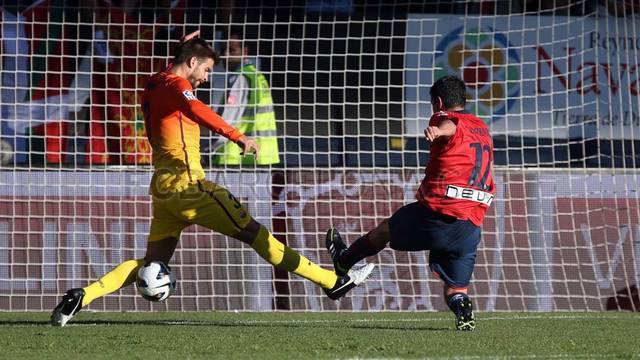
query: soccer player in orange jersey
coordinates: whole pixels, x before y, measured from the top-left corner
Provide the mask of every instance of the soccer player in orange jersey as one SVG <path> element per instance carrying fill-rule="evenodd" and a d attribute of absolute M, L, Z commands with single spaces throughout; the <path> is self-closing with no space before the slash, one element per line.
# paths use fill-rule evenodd
<path fill-rule="evenodd" d="M 179 45 L 170 68 L 151 77 L 144 91 L 142 105 L 147 133 L 153 150 L 154 173 L 150 184 L 153 206 L 153 213 L 145 258 L 127 260 L 87 287 L 68 290 L 51 315 L 51 323 L 55 326 L 63 326 L 83 307 L 89 305 L 92 301 L 133 283 L 138 269 L 146 263 L 153 261 L 169 262 L 175 250 L 182 230 L 192 224 L 198 224 L 248 244 L 262 257 L 277 268 L 292 272 L 321 286 L 331 299 L 339 299 L 351 289 L 365 281 L 373 269 L 373 264 L 351 270 L 345 275 L 337 276 L 335 272 L 320 267 L 277 240 L 265 227 L 254 220 L 243 205 L 226 188 L 205 179 L 205 174 L 200 162 L 200 124 L 238 144 L 245 154 L 259 151 L 258 143 L 227 123 L 218 115 L 194 96 L 193 89 L 205 82 L 218 57 L 216 53 L 203 39 L 195 37 Z"/>

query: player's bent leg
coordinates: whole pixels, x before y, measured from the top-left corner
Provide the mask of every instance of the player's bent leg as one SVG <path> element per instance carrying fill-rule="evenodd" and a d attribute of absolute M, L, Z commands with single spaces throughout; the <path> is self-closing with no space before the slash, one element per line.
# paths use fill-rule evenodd
<path fill-rule="evenodd" d="M 52 312 L 51 317 L 51 324 L 54 326 L 65 326 L 67 322 L 73 318 L 82 308 L 88 305 L 94 300 L 117 290 L 134 282 L 137 269 L 144 264 L 144 259 L 137 259 L 135 260 L 128 260 L 122 263 L 95 282 L 84 288 L 71 289 L 66 292 L 61 301 Z"/>
<path fill-rule="evenodd" d="M 51 316 L 51 324 L 55 326 L 65 326 L 67 322 L 73 318 L 82 308 L 87 306 L 96 299 L 104 296 L 116 291 L 133 283 L 136 278 L 137 270 L 147 262 L 154 261 L 161 261 L 167 264 L 174 253 L 178 240 L 172 237 L 156 241 L 152 241 L 148 243 L 146 255 L 144 259 L 127 260 L 116 267 L 97 281 L 84 288 L 71 289 L 67 291 L 62 300 L 54 310 Z"/>
<path fill-rule="evenodd" d="M 348 249 L 342 238 L 338 230 L 334 228 L 330 228 L 327 232 L 325 239 L 325 245 L 332 259 L 334 266 L 335 273 L 339 275 L 343 275 L 347 273 L 349 269 L 345 269 L 340 263 L 340 258 L 343 253 Z"/>
<path fill-rule="evenodd" d="M 223 187 L 208 181 L 202 180 L 198 182 L 198 191 L 206 196 L 194 198 L 190 206 L 194 211 L 194 216 L 190 221 L 235 238 L 249 245 L 264 259 L 279 269 L 291 272 L 311 281 L 322 287 L 332 299 L 343 296 L 351 289 L 363 282 L 373 269 L 370 267 L 356 270 L 349 276 L 338 277 L 335 272 L 324 269 L 285 245 L 274 237 L 267 229 L 252 218 L 236 197 Z"/>
<path fill-rule="evenodd" d="M 178 239 L 173 237 L 167 237 L 167 238 L 155 241 L 148 241 L 146 253 L 144 259 L 129 260 L 124 262 L 95 282 L 84 288 L 85 294 L 82 304 L 83 307 L 88 305 L 97 298 L 107 295 L 131 284 L 135 282 L 138 269 L 147 263 L 153 261 L 161 261 L 166 264 L 168 264 L 174 252 L 177 245 Z"/>
<path fill-rule="evenodd" d="M 375 265 L 370 263 L 362 267 L 350 269 L 345 275 L 339 277 L 333 288 L 329 289 L 324 289 L 326 295 L 333 300 L 337 300 L 346 295 L 350 290 L 363 283 L 368 279 L 374 269 Z"/>
<path fill-rule="evenodd" d="M 160 261 L 166 264 L 169 263 L 174 253 L 177 246 L 178 241 L 178 237 L 167 237 L 163 239 L 155 241 L 149 241 L 147 247 L 146 253 L 144 259 L 146 264 L 153 261 Z"/>
<path fill-rule="evenodd" d="M 457 288 L 445 284 L 445 293 L 447 304 L 456 317 L 456 329 L 463 331 L 473 331 L 476 326 L 475 316 L 473 310 L 473 305 L 471 300 L 467 294 L 467 288 Z"/>
<path fill-rule="evenodd" d="M 234 237 L 248 244 L 262 257 L 277 268 L 291 272 L 311 281 L 322 287 L 327 295 L 332 299 L 336 300 L 344 296 L 350 290 L 364 282 L 369 276 L 373 270 L 374 265 L 370 264 L 363 268 L 353 270 L 342 276 L 338 277 L 336 273 L 323 268 L 314 263 L 294 250 L 288 247 L 278 240 L 263 226 L 252 220 L 247 227 L 237 234 Z"/>
<path fill-rule="evenodd" d="M 450 247 L 443 250 L 430 251 L 429 262 L 430 267 L 446 284 L 444 290 L 446 303 L 456 317 L 456 329 L 464 331 L 475 330 L 476 321 L 471 300 L 467 294 L 467 288 L 472 276 L 477 254 L 477 247 L 480 240 L 480 228 L 467 221 L 456 220 L 447 225 L 444 238 L 449 239 Z"/>
<path fill-rule="evenodd" d="M 125 261 L 106 274 L 97 281 L 84 288 L 85 294 L 82 303 L 83 307 L 87 306 L 96 299 L 116 291 L 131 284 L 135 281 L 136 274 L 139 267 L 144 265 L 144 259 L 135 259 Z"/>
<path fill-rule="evenodd" d="M 266 228 L 252 219 L 248 226 L 239 233 L 233 237 L 247 243 L 263 258 L 278 269 L 294 273 L 307 279 L 315 283 L 324 288 L 331 288 L 337 283 L 337 276 L 334 272 L 324 269 L 317 265 L 276 239 Z"/>
<path fill-rule="evenodd" d="M 50 322 L 52 326 L 65 326 L 68 321 L 80 311 L 83 299 L 85 295 L 85 291 L 81 288 L 74 288 L 76 289 L 71 289 L 66 292 L 61 301 L 54 309 L 50 317 Z"/>
<path fill-rule="evenodd" d="M 471 275 L 471 268 L 460 265 L 464 263 L 465 258 L 459 258 L 452 262 L 449 253 L 443 252 L 431 251 L 429 260 L 431 269 L 437 277 L 444 281 L 444 298 L 447 305 L 454 314 L 456 323 L 456 329 L 463 331 L 471 331 L 475 329 L 476 325 L 476 321 L 472 302 L 470 298 L 467 294 L 468 290 L 468 285 Z M 469 255 L 466 260 L 471 260 Z"/>
<path fill-rule="evenodd" d="M 326 236 L 326 245 L 327 249 L 331 255 L 334 265 L 335 270 L 338 275 L 344 275 L 358 262 L 370 256 L 376 255 L 386 247 L 390 240 L 389 220 L 385 219 L 382 223 L 368 233 L 356 240 L 348 249 L 341 238 L 339 232 L 335 229 L 329 229 Z"/>

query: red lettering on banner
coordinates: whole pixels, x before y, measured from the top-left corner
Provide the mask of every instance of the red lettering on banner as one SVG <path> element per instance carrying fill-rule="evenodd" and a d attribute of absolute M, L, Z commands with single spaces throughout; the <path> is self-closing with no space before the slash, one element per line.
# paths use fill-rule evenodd
<path fill-rule="evenodd" d="M 537 82 L 538 86 L 537 91 L 539 93 L 545 93 L 542 89 L 541 80 L 543 77 L 539 75 L 542 73 L 542 64 L 546 62 L 551 69 L 553 74 L 557 76 L 559 81 L 561 82 L 565 89 L 569 89 L 571 85 L 571 71 L 568 71 L 568 78 L 564 76 L 564 73 L 567 73 L 560 70 L 553 61 L 550 55 L 546 51 L 543 47 L 539 46 L 537 49 L 538 59 L 538 74 L 539 74 Z M 571 55 L 574 49 L 575 48 L 565 48 L 568 54 L 567 57 L 568 64 L 568 68 L 571 69 L 571 62 L 572 58 Z"/>
<path fill-rule="evenodd" d="M 537 49 L 537 67 L 538 73 L 536 90 L 538 94 L 553 93 L 553 83 L 556 79 L 565 90 L 574 90 L 577 94 L 582 95 L 592 92 L 598 96 L 602 91 L 599 82 L 600 76 L 606 78 L 606 84 L 611 93 L 615 95 L 621 89 L 627 88 L 624 84 L 629 83 L 629 93 L 634 96 L 639 96 L 638 84 L 639 78 L 632 78 L 637 72 L 638 64 L 616 63 L 617 64 L 606 63 L 596 63 L 592 61 L 586 61 L 574 67 L 574 57 L 579 55 L 574 53 L 575 47 L 564 48 L 566 51 L 566 56 L 561 56 L 560 59 L 566 62 L 566 66 L 560 66 L 548 52 L 540 45 Z M 578 77 L 574 85 L 573 73 L 577 73 Z M 550 75 L 545 75 L 545 66 L 546 65 Z"/>
<path fill-rule="evenodd" d="M 586 62 L 578 66 L 577 70 L 579 74 L 585 73 L 585 76 L 580 79 L 576 84 L 576 91 L 580 94 L 584 95 L 591 91 L 596 94 L 601 94 L 598 85 L 598 70 L 594 62 Z M 614 95 L 617 90 L 617 85 L 615 84 L 611 85 L 611 81 L 610 84 Z M 606 70 L 607 73 L 609 68 L 608 64 L 605 64 Z"/>

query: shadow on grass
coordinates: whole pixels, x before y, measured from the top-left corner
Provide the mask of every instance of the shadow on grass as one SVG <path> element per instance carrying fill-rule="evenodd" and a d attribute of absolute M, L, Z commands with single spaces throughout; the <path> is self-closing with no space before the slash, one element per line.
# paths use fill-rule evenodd
<path fill-rule="evenodd" d="M 254 322 L 250 320 L 244 321 L 212 321 L 167 319 L 159 320 L 97 320 L 75 320 L 71 322 L 66 326 L 99 325 L 118 325 L 141 326 L 194 326 L 217 327 L 245 327 L 249 328 L 254 327 L 273 328 L 277 327 L 290 328 L 313 328 L 324 327 L 354 329 L 371 330 L 427 331 L 453 331 L 453 328 L 426 326 L 383 326 L 371 324 L 352 324 L 346 323 L 338 324 L 334 323 L 326 324 L 315 322 L 289 322 L 285 323 L 276 321 L 271 323 L 267 321 Z M 0 326 L 50 326 L 49 321 L 31 320 L 0 320 Z"/>
<path fill-rule="evenodd" d="M 23 325 L 40 326 L 49 325 L 50 323 L 51 322 L 47 321 L 25 320 L 4 320 L 0 321 L 0 326 L 13 326 L 18 325 L 25 326 Z"/>

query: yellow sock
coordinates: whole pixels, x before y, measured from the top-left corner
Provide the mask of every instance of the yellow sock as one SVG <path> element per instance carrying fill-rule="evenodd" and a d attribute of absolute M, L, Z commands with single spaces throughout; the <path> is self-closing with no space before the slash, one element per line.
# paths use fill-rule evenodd
<path fill-rule="evenodd" d="M 279 269 L 289 271 L 309 280 L 324 288 L 331 289 L 336 283 L 338 278 L 335 272 L 322 268 L 301 255 L 278 240 L 263 226 L 261 226 L 258 235 L 251 245 L 252 247 L 260 256 Z"/>
<path fill-rule="evenodd" d="M 138 259 L 134 260 L 128 260 L 122 263 L 99 279 L 99 280 L 83 288 L 85 295 L 82 302 L 83 307 L 88 305 L 96 299 L 111 293 L 121 288 L 129 285 L 135 281 L 138 268 L 144 264 L 144 259 Z"/>

